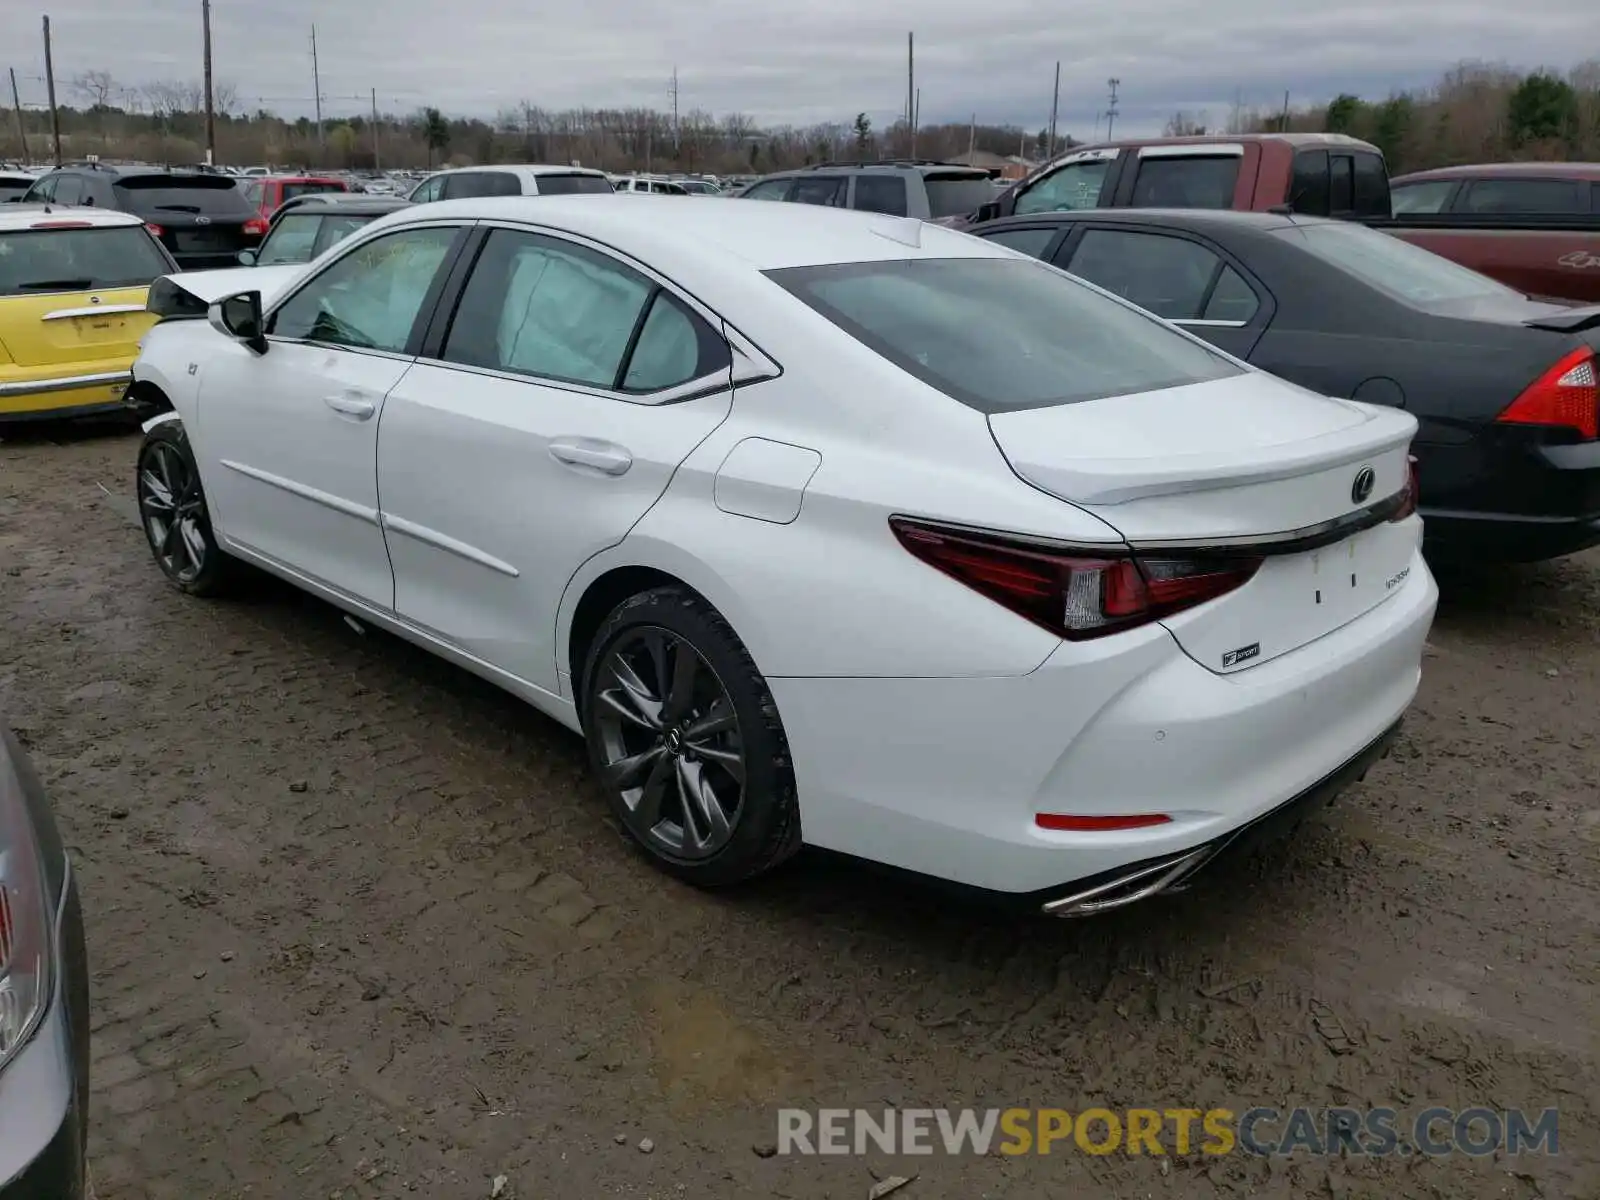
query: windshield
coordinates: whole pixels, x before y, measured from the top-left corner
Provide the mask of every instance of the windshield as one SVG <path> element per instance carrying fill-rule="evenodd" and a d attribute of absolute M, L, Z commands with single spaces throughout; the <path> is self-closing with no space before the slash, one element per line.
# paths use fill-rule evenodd
<path fill-rule="evenodd" d="M 995 199 L 998 193 L 992 181 L 986 176 L 969 176 L 943 177 L 930 174 L 925 180 L 931 218 L 958 216 L 974 212 L 983 205 Z"/>
<path fill-rule="evenodd" d="M 927 384 L 983 413 L 1059 405 L 1210 381 L 1242 373 L 1233 363 L 1155 318 L 1116 301 L 1044 264 L 1012 258 L 960 258 L 956 259 L 906 259 L 773 270 L 767 276 L 863 344 Z"/>
<path fill-rule="evenodd" d="M 159 212 L 184 213 L 246 220 L 255 215 L 235 181 L 226 177 L 199 175 L 191 176 L 147 175 L 118 180 L 114 188 L 125 209 L 140 215 L 148 215 Z"/>
<path fill-rule="evenodd" d="M 1273 232 L 1278 236 L 1292 240 L 1323 261 L 1397 299 L 1417 307 L 1426 308 L 1496 296 L 1515 296 L 1520 294 L 1483 275 L 1392 236 L 1343 221 L 1289 226 Z"/>
<path fill-rule="evenodd" d="M 174 269 L 142 226 L 127 227 L 30 230 L 0 234 L 0 297 L 52 291 L 78 291 L 146 285 L 157 277 L 171 273 Z"/>
<path fill-rule="evenodd" d="M 545 174 L 537 177 L 537 186 L 539 195 L 582 194 L 595 194 L 610 193 L 615 190 L 604 176 L 583 174 Z"/>

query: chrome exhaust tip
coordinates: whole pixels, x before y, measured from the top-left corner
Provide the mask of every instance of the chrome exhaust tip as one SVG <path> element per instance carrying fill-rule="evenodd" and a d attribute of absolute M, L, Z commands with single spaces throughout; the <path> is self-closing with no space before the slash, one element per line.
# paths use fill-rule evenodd
<path fill-rule="evenodd" d="M 1212 844 L 1152 862 L 1147 862 L 1092 887 L 1045 903 L 1041 909 L 1043 915 L 1064 918 L 1086 917 L 1099 914 L 1129 905 L 1181 886 L 1182 880 L 1200 866 L 1217 849 Z"/>

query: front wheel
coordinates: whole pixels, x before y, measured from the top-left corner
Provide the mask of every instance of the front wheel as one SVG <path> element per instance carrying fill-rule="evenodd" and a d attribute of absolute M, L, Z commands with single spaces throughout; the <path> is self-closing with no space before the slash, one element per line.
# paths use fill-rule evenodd
<path fill-rule="evenodd" d="M 136 491 L 141 523 L 155 561 L 171 584 L 188 594 L 204 597 L 222 593 L 236 577 L 239 564 L 218 547 L 211 526 L 199 473 L 182 424 L 173 420 L 154 427 L 146 434 L 140 449 L 136 477 Z"/>
<path fill-rule="evenodd" d="M 796 785 L 784 731 L 773 698 L 743 644 L 720 614 L 697 595 L 683 588 L 665 586 L 630 598 L 612 611 L 593 642 L 583 673 L 584 728 L 593 768 L 622 827 L 660 868 L 701 887 L 727 886 L 767 872 L 794 853 L 801 843 Z"/>

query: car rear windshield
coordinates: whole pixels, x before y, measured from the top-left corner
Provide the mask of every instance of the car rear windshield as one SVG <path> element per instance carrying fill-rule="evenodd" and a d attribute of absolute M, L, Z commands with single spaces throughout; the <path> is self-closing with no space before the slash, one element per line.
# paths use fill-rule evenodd
<path fill-rule="evenodd" d="M 282 190 L 282 199 L 286 201 L 300 196 L 331 193 L 342 193 L 348 191 L 343 183 L 334 181 L 308 182 L 284 183 Z"/>
<path fill-rule="evenodd" d="M 127 227 L 34 229 L 0 234 L 0 297 L 57 291 L 77 291 L 144 285 L 174 270 L 150 235 L 140 226 Z"/>
<path fill-rule="evenodd" d="M 1131 207 L 1231 209 L 1242 158 L 1238 155 L 1186 157 L 1150 156 L 1139 161 L 1130 203 Z"/>
<path fill-rule="evenodd" d="M 600 194 L 614 192 L 613 186 L 604 176 L 583 174 L 547 174 L 537 176 L 537 187 L 540 195 L 580 194 Z"/>
<path fill-rule="evenodd" d="M 931 174 L 924 177 L 931 218 L 958 216 L 974 212 L 983 205 L 996 198 L 997 191 L 991 180 L 985 175 L 943 175 Z"/>
<path fill-rule="evenodd" d="M 1008 258 L 896 259 L 767 271 L 768 277 L 860 342 L 910 374 L 968 406 L 985 413 L 1060 405 L 1216 380 L 1241 373 L 1240 368 L 1196 340 L 1041 263 Z"/>
<path fill-rule="evenodd" d="M 113 185 L 119 200 L 126 210 L 142 215 L 163 212 L 246 219 L 255 215 L 233 179 L 208 175 L 178 176 L 153 174 L 120 179 Z"/>
<path fill-rule="evenodd" d="M 1332 266 L 1408 304 L 1425 309 L 1434 309 L 1491 296 L 1509 296 L 1519 294 L 1490 278 L 1392 236 L 1344 221 L 1289 226 L 1275 231 L 1276 235 L 1293 241 Z"/>

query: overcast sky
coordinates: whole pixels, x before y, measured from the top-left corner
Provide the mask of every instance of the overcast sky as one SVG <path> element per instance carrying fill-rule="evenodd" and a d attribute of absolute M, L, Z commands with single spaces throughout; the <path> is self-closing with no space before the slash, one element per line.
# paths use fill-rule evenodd
<path fill-rule="evenodd" d="M 1038 128 L 1048 121 L 1054 63 L 1061 60 L 1061 131 L 1091 137 L 1112 75 L 1121 79 L 1118 128 L 1130 134 L 1156 132 L 1174 110 L 1203 111 L 1222 123 L 1239 95 L 1246 106 L 1277 108 L 1287 87 L 1296 102 L 1323 101 L 1343 90 L 1378 99 L 1394 89 L 1425 85 L 1458 59 L 1482 58 L 1563 69 L 1600 52 L 1600 0 L 1352 0 L 1338 4 L 1296 0 L 981 0 L 600 0 L 547 4 L 497 0 L 213 0 L 216 75 L 237 87 L 241 105 L 300 115 L 312 111 L 311 26 L 316 24 L 325 116 L 364 112 L 371 87 L 385 112 L 409 112 L 430 103 L 452 114 L 488 115 L 524 100 L 546 107 L 670 106 L 669 81 L 677 65 L 681 107 L 744 112 L 764 124 L 850 121 L 863 109 L 882 127 L 903 113 L 906 88 L 906 31 L 915 28 L 922 123 L 968 119 Z M 58 97 L 73 100 L 67 81 L 85 70 L 106 69 L 125 87 L 156 80 L 198 79 L 201 72 L 200 0 L 5 0 L 0 10 L 0 66 L 15 65 L 26 104 L 45 98 L 39 16 L 47 5 L 53 24 Z"/>

